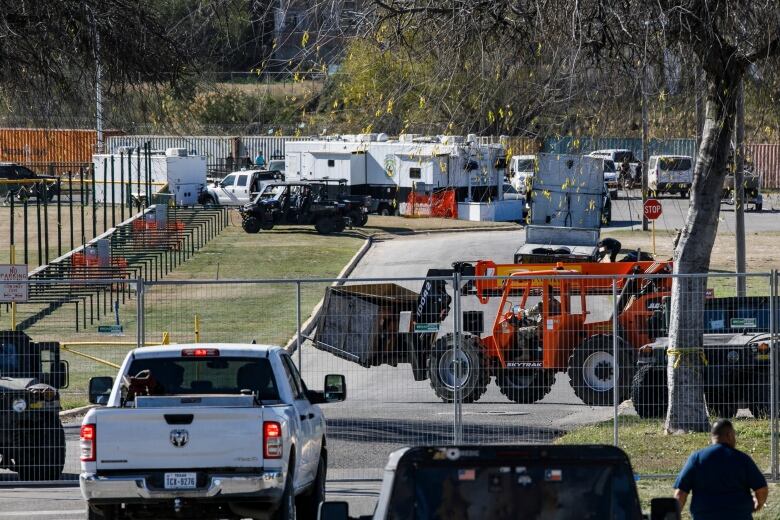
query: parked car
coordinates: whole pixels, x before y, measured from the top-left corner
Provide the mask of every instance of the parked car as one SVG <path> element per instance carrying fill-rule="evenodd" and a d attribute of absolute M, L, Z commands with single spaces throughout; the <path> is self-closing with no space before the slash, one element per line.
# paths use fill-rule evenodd
<path fill-rule="evenodd" d="M 0 468 L 9 469 L 18 473 L 20 480 L 59 480 L 63 469 L 66 451 L 64 428 L 58 416 L 61 410 L 59 390 L 68 386 L 68 364 L 60 359 L 60 344 L 55 342 L 35 342 L 22 331 L 0 331 L 0 402 L 4 404 L 0 412 Z"/>
<path fill-rule="evenodd" d="M 262 170 L 241 170 L 229 174 L 219 181 L 208 187 L 200 195 L 198 199 L 199 204 L 227 205 L 238 206 L 249 203 L 257 193 L 261 192 L 270 183 L 284 180 L 284 175 L 276 171 Z"/>
<path fill-rule="evenodd" d="M 297 508 L 300 518 L 314 518 L 324 495 L 327 460 L 325 421 L 318 404 L 344 401 L 347 387 L 342 375 L 326 375 L 324 392 L 308 390 L 289 354 L 280 347 L 256 345 L 195 344 L 146 347 L 130 351 L 115 378 L 99 377 L 90 379 L 90 403 L 106 405 L 87 412 L 80 429 L 81 492 L 88 505 L 88 519 L 120 519 L 141 515 L 148 518 L 264 518 L 295 519 Z"/>
<path fill-rule="evenodd" d="M 761 178 L 759 174 L 751 170 L 746 168 L 744 172 L 744 181 L 743 185 L 744 191 L 744 202 L 747 209 L 750 204 L 756 212 L 761 212 L 763 208 L 763 197 L 760 190 L 761 184 Z M 726 204 L 731 205 L 735 205 L 734 174 L 729 172 L 724 179 L 724 185 L 721 199 Z"/>
<path fill-rule="evenodd" d="M 20 181 L 18 184 L 14 183 L 0 183 L 0 199 L 9 200 L 9 197 L 15 197 L 18 201 L 23 201 L 33 197 L 43 200 L 51 201 L 55 196 L 59 195 L 58 190 L 57 177 L 53 176 L 37 174 L 28 168 L 15 163 L 0 163 L 0 180 L 9 181 Z"/>
<path fill-rule="evenodd" d="M 607 187 L 610 199 L 618 199 L 619 193 L 619 188 L 618 175 L 616 169 L 615 162 L 609 159 L 604 159 L 604 181 Z"/>
<path fill-rule="evenodd" d="M 652 196 L 657 196 L 666 193 L 673 194 L 677 194 L 682 198 L 687 198 L 691 188 L 693 180 L 693 175 L 694 161 L 690 156 L 672 155 L 657 155 L 649 157 L 648 168 L 648 187 Z"/>
<path fill-rule="evenodd" d="M 514 155 L 510 160 L 508 173 L 509 181 L 516 191 L 520 193 L 525 193 L 530 181 L 534 174 L 536 161 L 536 155 Z"/>
<path fill-rule="evenodd" d="M 527 445 L 523 446 L 460 446 L 403 448 L 392 453 L 385 468 L 380 494 L 373 515 L 360 517 L 364 520 L 455 518 L 480 518 L 496 520 L 554 518 L 568 519 L 639 520 L 646 518 L 670 520 L 680 519 L 680 507 L 673 497 L 652 499 L 650 516 L 643 516 L 634 476 L 628 456 L 617 447 L 602 445 Z M 350 520 L 348 503 L 327 501 L 321 505 L 318 518 L 322 520 Z"/>
<path fill-rule="evenodd" d="M 267 185 L 262 193 L 257 194 L 253 201 L 241 207 L 242 227 L 247 233 L 258 233 L 261 229 L 269 230 L 278 225 L 314 225 L 319 234 L 340 233 L 351 223 L 347 205 L 341 201 L 328 198 L 326 190 L 322 190 L 322 184 L 300 181 L 298 182 L 275 182 Z"/>
<path fill-rule="evenodd" d="M 639 160 L 636 159 L 632 151 L 628 149 L 605 149 L 593 151 L 589 155 L 591 156 L 610 160 L 614 163 L 618 176 L 618 182 L 620 187 L 626 190 L 641 186 L 641 177 L 637 175 Z M 625 160 L 628 165 L 628 171 L 623 171 L 623 166 Z"/>

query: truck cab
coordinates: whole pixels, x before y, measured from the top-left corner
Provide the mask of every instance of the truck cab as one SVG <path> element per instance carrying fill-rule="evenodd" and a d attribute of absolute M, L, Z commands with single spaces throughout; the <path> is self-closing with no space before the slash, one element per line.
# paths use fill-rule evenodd
<path fill-rule="evenodd" d="M 643 515 L 631 465 L 627 455 L 614 446 L 594 445 L 564 446 L 528 445 L 524 446 L 463 446 L 406 448 L 392 452 L 386 466 L 377 505 L 373 515 L 360 517 L 360 520 L 455 518 L 515 519 L 556 518 L 639 520 L 651 517 Z M 673 497 L 652 499 L 651 518 L 680 519 L 679 507 Z M 344 502 L 324 502 L 320 509 L 319 520 L 350 520 L 348 505 Z"/>
<path fill-rule="evenodd" d="M 275 181 L 284 180 L 284 175 L 276 171 L 262 170 L 240 170 L 229 174 L 219 181 L 208 187 L 201 195 L 199 202 L 205 204 L 239 206 L 250 202 L 255 194 L 259 193 L 269 184 Z"/>
<path fill-rule="evenodd" d="M 516 155 L 511 157 L 510 161 L 508 174 L 510 183 L 518 193 L 525 193 L 528 185 L 534 174 L 536 163 L 536 155 Z"/>

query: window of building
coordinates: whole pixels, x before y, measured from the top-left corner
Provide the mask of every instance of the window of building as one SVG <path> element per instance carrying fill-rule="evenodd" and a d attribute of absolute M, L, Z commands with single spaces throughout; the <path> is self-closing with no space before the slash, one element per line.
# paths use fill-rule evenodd
<path fill-rule="evenodd" d="M 329 159 L 327 163 L 327 166 L 330 167 L 335 167 L 335 160 L 331 159 Z"/>
<path fill-rule="evenodd" d="M 421 168 L 410 168 L 409 173 L 410 180 L 411 179 L 421 179 Z"/>

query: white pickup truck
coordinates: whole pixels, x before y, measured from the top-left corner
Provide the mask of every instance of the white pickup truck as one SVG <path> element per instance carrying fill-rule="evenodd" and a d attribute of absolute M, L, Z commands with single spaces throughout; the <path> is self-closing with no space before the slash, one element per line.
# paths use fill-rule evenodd
<path fill-rule="evenodd" d="M 90 402 L 106 405 L 89 410 L 82 423 L 80 437 L 80 488 L 88 506 L 88 519 L 151 518 L 262 518 L 295 519 L 297 510 L 300 518 L 315 518 L 324 495 L 327 461 L 325 420 L 317 404 L 344 401 L 347 387 L 342 375 L 326 375 L 324 392 L 308 390 L 288 353 L 279 347 L 255 345 L 199 344 L 150 347 L 130 351 L 123 363 L 116 379 L 102 377 L 90 379 Z"/>

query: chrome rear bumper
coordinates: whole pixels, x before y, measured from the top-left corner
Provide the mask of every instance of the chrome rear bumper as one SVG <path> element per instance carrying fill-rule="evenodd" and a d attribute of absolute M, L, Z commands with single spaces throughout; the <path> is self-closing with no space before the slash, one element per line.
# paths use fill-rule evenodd
<path fill-rule="evenodd" d="M 285 480 L 282 471 L 266 471 L 258 474 L 236 475 L 208 475 L 207 485 L 196 489 L 180 489 L 174 490 L 151 487 L 148 482 L 148 475 L 115 475 L 105 476 L 87 473 L 82 473 L 79 479 L 82 495 L 88 501 L 123 501 L 185 498 L 194 499 L 227 498 L 244 498 L 273 499 L 281 497 L 284 490 Z"/>

